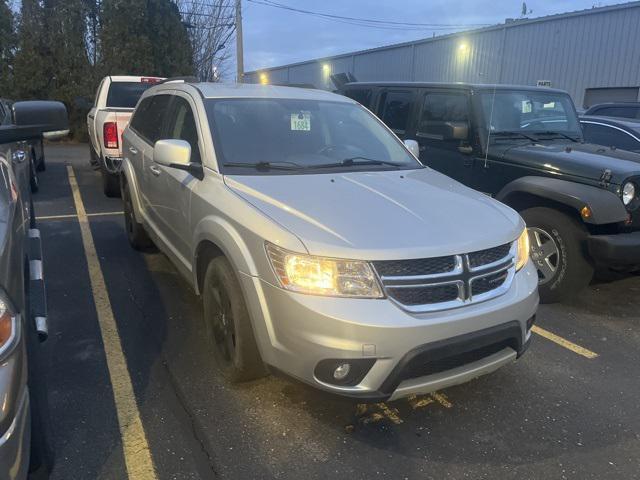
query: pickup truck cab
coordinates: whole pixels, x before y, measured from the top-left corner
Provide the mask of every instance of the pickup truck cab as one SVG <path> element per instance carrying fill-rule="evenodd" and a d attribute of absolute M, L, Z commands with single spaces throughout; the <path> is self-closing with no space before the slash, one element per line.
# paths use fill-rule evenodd
<path fill-rule="evenodd" d="M 154 241 L 202 297 L 204 309 L 203 334 L 209 339 L 215 365 L 232 382 L 262 376 L 266 364 L 321 389 L 363 399 L 396 398 L 432 391 L 489 373 L 521 356 L 528 347 L 538 302 L 536 271 L 528 257 L 528 238 L 522 218 L 512 209 L 420 164 L 407 148 L 376 116 L 346 97 L 316 90 L 270 86 L 173 82 L 156 86 L 144 93 L 123 136 L 124 157 L 121 180 L 127 237 L 134 248 L 144 248 Z"/>
<path fill-rule="evenodd" d="M 640 166 L 637 154 L 585 142 L 573 102 L 567 92 L 541 87 L 498 85 L 444 84 L 412 82 L 354 82 L 341 86 L 341 92 L 372 110 L 402 139 L 414 142 L 421 162 L 468 186 L 504 202 L 519 212 L 528 225 L 531 239 L 531 255 L 538 270 L 542 302 L 560 301 L 573 295 L 589 284 L 596 268 L 626 270 L 640 269 Z"/>
<path fill-rule="evenodd" d="M 97 89 L 93 106 L 87 116 L 87 126 L 90 139 L 90 153 L 93 162 L 99 164 L 102 175 L 103 192 L 110 197 L 119 195 L 118 174 L 122 158 L 121 139 L 122 133 L 128 122 L 139 98 L 143 92 L 151 86 L 163 79 L 158 77 L 128 76 L 108 76 L 103 78 Z"/>
<path fill-rule="evenodd" d="M 29 473 L 35 478 L 47 478 L 53 461 L 49 440 L 50 432 L 48 418 L 46 377 L 42 375 L 43 360 L 39 343 L 47 338 L 48 330 L 40 231 L 36 228 L 29 184 L 29 165 L 24 156 L 24 143 L 39 140 L 49 132 L 48 138 L 58 138 L 68 133 L 67 113 L 63 104 L 58 102 L 28 101 L 13 103 L 11 107 L 12 121 L 0 126 L 0 397 L 2 401 L 0 412 L 0 478 L 10 480 L 26 480 Z"/>

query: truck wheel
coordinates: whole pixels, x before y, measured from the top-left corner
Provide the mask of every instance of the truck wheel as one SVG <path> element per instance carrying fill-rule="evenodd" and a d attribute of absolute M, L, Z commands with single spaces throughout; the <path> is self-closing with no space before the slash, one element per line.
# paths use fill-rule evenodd
<path fill-rule="evenodd" d="M 542 207 L 535 207 L 520 212 L 528 227 L 531 249 L 531 259 L 538 270 L 540 299 L 542 303 L 554 303 L 570 298 L 588 285 L 593 277 L 594 268 L 585 253 L 585 243 L 587 232 L 583 225 L 573 218 L 554 209 Z"/>
<path fill-rule="evenodd" d="M 125 225 L 128 240 L 130 244 L 134 249 L 142 251 L 152 248 L 153 244 L 148 236 L 142 224 L 138 223 L 135 217 L 133 206 L 128 184 L 124 183 L 122 191 L 123 205 L 124 209 Z"/>
<path fill-rule="evenodd" d="M 119 177 L 116 175 L 110 173 L 103 168 L 101 168 L 103 191 L 106 196 L 111 198 L 120 197 L 120 193 Z"/>
<path fill-rule="evenodd" d="M 32 154 L 29 161 L 30 163 L 29 167 L 30 169 L 30 189 L 32 193 L 38 192 L 39 188 L 39 180 L 37 171 L 35 163 L 35 158 Z"/>
<path fill-rule="evenodd" d="M 205 329 L 212 348 L 216 366 L 227 380 L 234 383 L 255 379 L 266 375 L 266 369 L 261 359 L 256 343 L 249 316 L 240 286 L 236 276 L 228 260 L 224 257 L 216 257 L 210 261 L 205 274 L 202 291 Z"/>

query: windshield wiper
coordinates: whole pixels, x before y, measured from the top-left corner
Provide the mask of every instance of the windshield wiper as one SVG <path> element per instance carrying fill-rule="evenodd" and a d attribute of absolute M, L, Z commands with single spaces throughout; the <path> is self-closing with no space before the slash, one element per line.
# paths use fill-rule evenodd
<path fill-rule="evenodd" d="M 564 133 L 557 131 L 552 131 L 548 130 L 550 131 L 534 131 L 535 135 L 558 135 L 577 143 L 578 141 L 577 139 L 570 136 Z"/>
<path fill-rule="evenodd" d="M 517 136 L 528 139 L 529 140 L 533 142 L 534 142 L 538 141 L 533 137 L 521 132 L 513 131 L 500 131 L 496 132 L 492 132 L 490 135 L 493 137 L 498 136 L 507 136 L 512 137 Z"/>
<path fill-rule="evenodd" d="M 259 170 L 295 170 L 304 168 L 308 168 L 307 167 L 291 162 L 279 162 L 275 163 L 269 162 L 259 162 L 255 163 L 243 162 L 228 162 L 223 164 L 224 167 L 232 167 L 249 168 L 253 168 Z"/>
<path fill-rule="evenodd" d="M 310 166 L 310 168 L 332 168 L 345 166 L 364 165 L 384 165 L 396 167 L 401 167 L 406 165 L 393 162 L 382 160 L 371 159 L 366 157 L 357 156 L 344 159 L 340 162 L 323 164 L 318 165 Z"/>

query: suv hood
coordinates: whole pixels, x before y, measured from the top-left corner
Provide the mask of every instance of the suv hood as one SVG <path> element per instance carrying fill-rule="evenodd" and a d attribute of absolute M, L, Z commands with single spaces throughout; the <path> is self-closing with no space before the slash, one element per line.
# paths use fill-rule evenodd
<path fill-rule="evenodd" d="M 640 154 L 587 143 L 574 143 L 553 141 L 546 143 L 527 144 L 518 146 L 508 145 L 493 145 L 490 151 L 493 156 L 526 166 L 536 170 L 543 169 L 561 176 L 567 175 L 592 179 L 597 182 L 606 168 L 612 171 L 611 183 L 620 184 L 629 177 L 640 174 Z"/>
<path fill-rule="evenodd" d="M 471 252 L 500 245 L 515 240 L 524 228 L 524 223 L 516 212 L 489 197 L 470 189 L 435 171 L 425 168 L 420 170 L 287 175 L 225 176 L 228 187 L 300 239 L 310 254 L 356 259 L 374 260 L 429 257 Z"/>

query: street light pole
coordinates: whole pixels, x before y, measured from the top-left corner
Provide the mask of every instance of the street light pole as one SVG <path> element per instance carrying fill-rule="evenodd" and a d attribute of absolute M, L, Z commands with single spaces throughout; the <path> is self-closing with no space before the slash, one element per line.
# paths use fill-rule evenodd
<path fill-rule="evenodd" d="M 243 83 L 244 72 L 243 57 L 243 44 L 242 23 L 241 0 L 236 0 L 235 9 L 236 7 L 236 39 L 237 61 L 237 83 Z"/>

